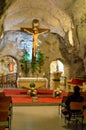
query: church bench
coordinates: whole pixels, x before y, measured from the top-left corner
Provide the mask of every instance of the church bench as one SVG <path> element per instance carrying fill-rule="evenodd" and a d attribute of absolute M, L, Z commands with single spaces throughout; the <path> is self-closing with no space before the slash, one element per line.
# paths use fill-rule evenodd
<path fill-rule="evenodd" d="M 0 92 L 0 96 L 5 96 L 5 93 L 4 92 Z"/>
<path fill-rule="evenodd" d="M 5 127 L 4 126 L 0 126 L 0 130 L 5 130 Z"/>
<path fill-rule="evenodd" d="M 10 130 L 11 128 L 11 123 L 12 109 L 12 98 L 9 96 L 0 96 L 0 125 L 3 129 L 4 127 L 9 129 Z"/>
<path fill-rule="evenodd" d="M 69 81 L 67 81 L 67 86 L 68 84 L 69 89 L 73 89 L 73 87 L 77 85 L 78 86 L 82 89 L 83 89 L 83 84 L 86 83 L 86 79 L 74 78 L 73 78 Z"/>

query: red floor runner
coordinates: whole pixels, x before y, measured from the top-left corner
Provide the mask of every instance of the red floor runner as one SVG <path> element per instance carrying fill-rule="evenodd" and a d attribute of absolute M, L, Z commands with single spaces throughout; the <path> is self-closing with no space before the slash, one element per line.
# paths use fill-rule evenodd
<path fill-rule="evenodd" d="M 27 98 L 29 97 L 12 97 L 12 102 L 15 104 L 16 103 L 20 104 L 18 103 L 32 103 L 33 101 L 32 97 Z"/>
<path fill-rule="evenodd" d="M 62 98 L 53 98 L 49 97 L 51 98 L 38 98 L 36 102 L 37 103 L 44 103 L 42 104 L 47 103 L 53 103 L 51 104 L 56 103 L 60 104 L 62 102 Z M 12 100 L 14 104 L 16 103 L 20 104 L 18 103 L 35 103 L 32 97 L 12 97 Z"/>
<path fill-rule="evenodd" d="M 67 96 L 69 92 L 62 90 L 62 95 Z"/>
<path fill-rule="evenodd" d="M 53 98 L 49 97 L 48 98 L 46 97 L 42 98 L 38 98 L 38 102 L 41 103 L 61 103 L 62 102 L 62 98 L 55 98 L 51 97 Z"/>

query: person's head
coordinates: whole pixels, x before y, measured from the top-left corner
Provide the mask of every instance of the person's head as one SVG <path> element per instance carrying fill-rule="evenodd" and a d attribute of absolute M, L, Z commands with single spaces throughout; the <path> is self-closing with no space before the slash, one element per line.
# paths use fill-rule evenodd
<path fill-rule="evenodd" d="M 79 94 L 80 90 L 80 87 L 79 86 L 75 86 L 74 88 L 74 92 L 75 94 Z"/>

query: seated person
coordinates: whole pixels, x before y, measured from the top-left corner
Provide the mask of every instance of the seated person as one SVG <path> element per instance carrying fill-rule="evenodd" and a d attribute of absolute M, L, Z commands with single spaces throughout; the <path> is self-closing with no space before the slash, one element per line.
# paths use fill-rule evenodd
<path fill-rule="evenodd" d="M 75 86 L 74 89 L 74 93 L 69 96 L 68 97 L 66 100 L 65 105 L 65 109 L 62 110 L 62 113 L 66 115 L 69 114 L 69 121 L 71 117 L 70 110 L 70 103 L 73 102 L 80 102 L 84 101 L 83 95 L 82 97 L 80 94 L 80 90 L 79 86 Z"/>

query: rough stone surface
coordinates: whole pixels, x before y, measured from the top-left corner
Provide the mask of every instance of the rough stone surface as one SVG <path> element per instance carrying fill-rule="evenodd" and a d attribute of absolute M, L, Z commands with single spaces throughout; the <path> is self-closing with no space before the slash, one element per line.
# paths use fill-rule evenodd
<path fill-rule="evenodd" d="M 84 0 L 40 0 L 13 0 L 11 4 L 6 9 L 1 17 L 0 22 L 0 26 L 1 30 L 0 35 L 1 35 L 3 31 L 4 35 L 2 39 L 0 39 L 0 54 L 3 55 L 7 55 L 7 54 L 11 55 L 15 57 L 19 60 L 22 54 L 22 50 L 19 50 L 18 46 L 22 39 L 23 40 L 28 39 L 28 35 L 19 31 L 21 27 L 32 27 L 32 20 L 35 18 L 39 19 L 40 23 L 40 28 L 48 28 L 52 31 L 46 37 L 46 39 L 43 35 L 38 38 L 44 43 L 42 44 L 41 44 L 40 48 L 45 55 L 45 63 L 44 70 L 46 70 L 47 77 L 49 77 L 49 67 L 52 60 L 60 59 L 64 64 L 65 70 L 65 74 L 68 78 L 81 76 L 79 77 L 81 77 L 85 76 L 86 72 L 86 1 Z M 72 43 L 69 39 L 69 31 L 70 33 L 71 39 L 73 40 L 73 45 L 70 43 Z M 8 0 L 5 1 L 8 3 Z M 3 29 L 2 27 L 3 24 Z"/>

